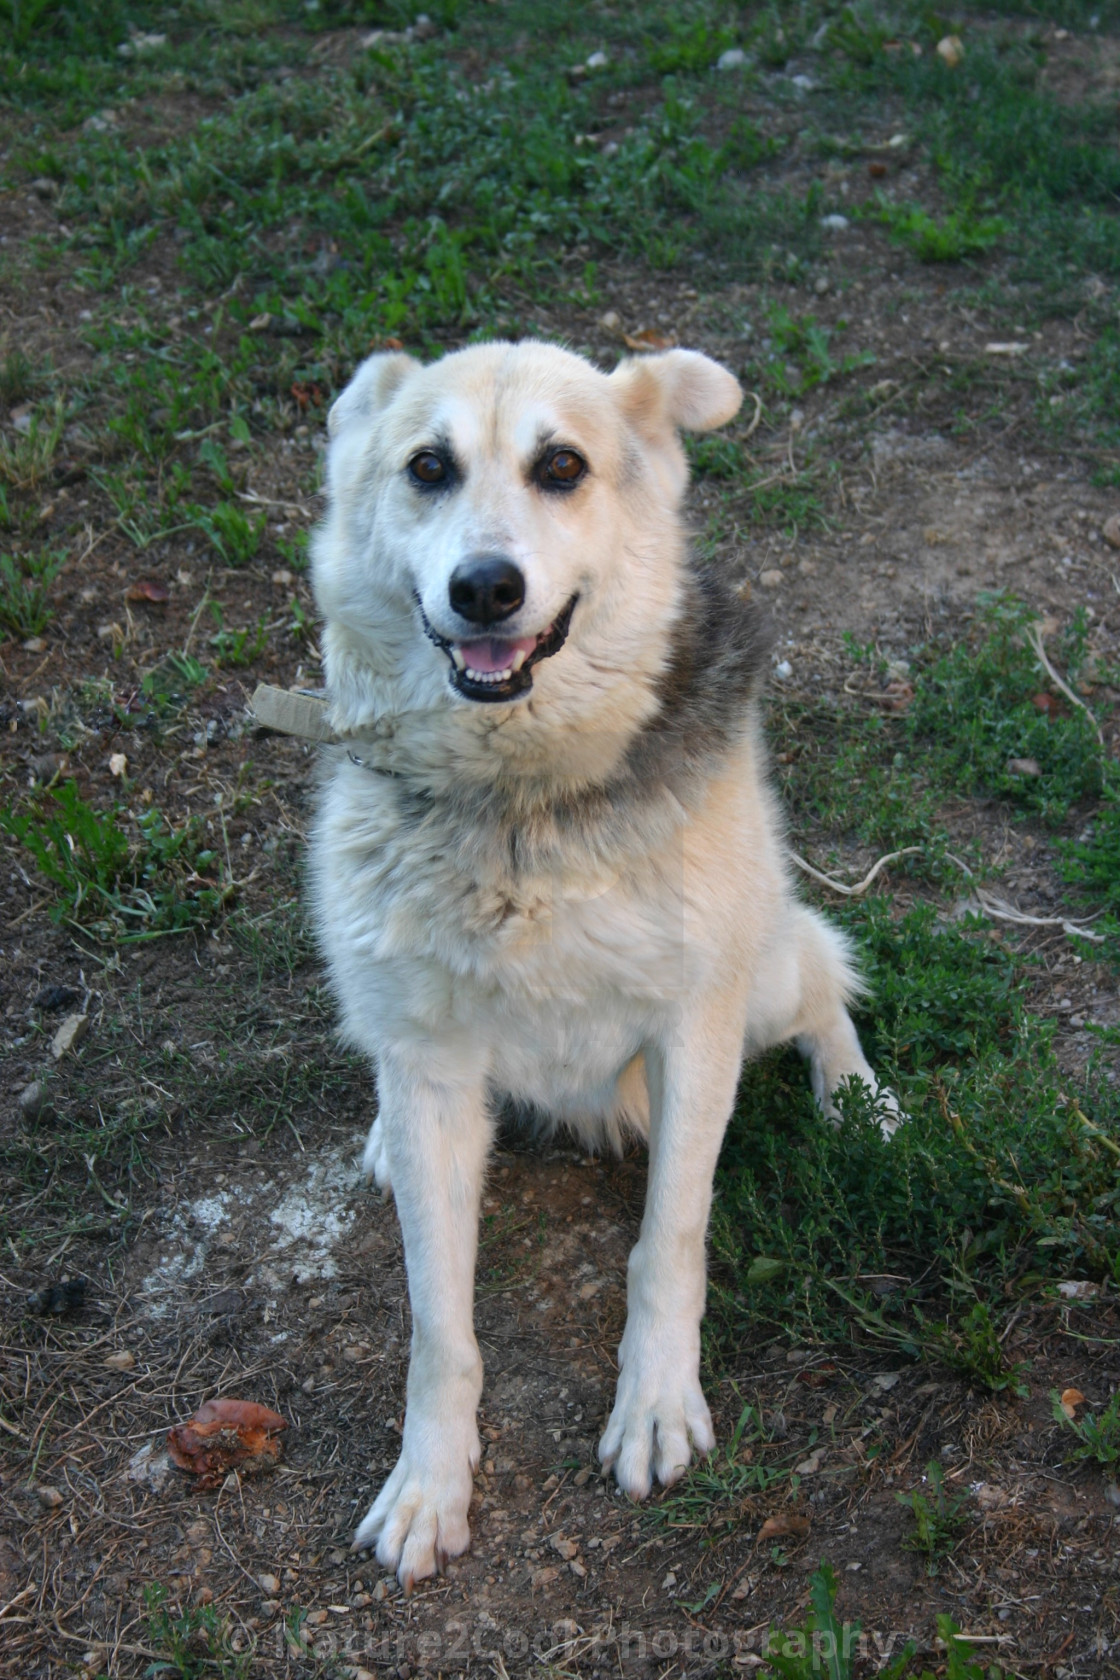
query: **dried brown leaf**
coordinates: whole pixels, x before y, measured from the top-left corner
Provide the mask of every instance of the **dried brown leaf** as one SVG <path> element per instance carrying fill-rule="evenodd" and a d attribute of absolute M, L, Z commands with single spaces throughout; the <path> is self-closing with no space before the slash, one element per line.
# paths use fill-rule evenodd
<path fill-rule="evenodd" d="M 795 1513 L 780 1513 L 766 1519 L 757 1535 L 759 1544 L 781 1538 L 803 1539 L 809 1534 L 811 1527 L 811 1520 L 806 1516 Z"/>

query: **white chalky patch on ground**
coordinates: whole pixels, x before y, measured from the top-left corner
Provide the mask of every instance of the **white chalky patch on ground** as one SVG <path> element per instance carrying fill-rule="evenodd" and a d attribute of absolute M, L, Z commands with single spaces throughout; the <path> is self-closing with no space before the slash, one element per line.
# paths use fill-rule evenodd
<path fill-rule="evenodd" d="M 258 1252 L 268 1248 L 271 1260 L 260 1266 L 246 1282 L 276 1289 L 292 1277 L 326 1280 L 338 1275 L 333 1249 L 352 1224 L 356 1208 L 351 1204 L 362 1183 L 351 1153 L 341 1150 L 312 1159 L 302 1177 L 287 1187 L 271 1210 L 267 1202 L 277 1189 L 271 1181 L 256 1189 L 234 1185 L 194 1200 L 175 1211 L 161 1241 L 157 1265 L 141 1282 L 140 1291 L 151 1318 L 163 1318 L 175 1305 L 175 1295 L 202 1273 L 214 1238 L 229 1225 L 234 1212 L 242 1209 L 242 1224 L 249 1224 L 249 1246 Z"/>
<path fill-rule="evenodd" d="M 227 1220 L 234 1197 L 230 1192 L 221 1191 L 191 1203 L 175 1213 L 160 1246 L 162 1250 L 156 1268 L 142 1281 L 141 1292 L 147 1299 L 149 1316 L 162 1319 L 173 1304 L 171 1297 L 176 1290 L 199 1274 L 205 1263 L 210 1237 Z"/>
<path fill-rule="evenodd" d="M 331 1279 L 338 1274 L 332 1250 L 353 1223 L 355 1209 L 350 1203 L 359 1187 L 359 1177 L 350 1154 L 340 1152 L 313 1160 L 302 1181 L 292 1184 L 268 1217 L 276 1232 L 271 1245 L 273 1253 L 283 1257 L 283 1266 L 301 1278 Z M 275 1273 L 267 1266 L 259 1274 L 260 1281 L 276 1282 Z"/>

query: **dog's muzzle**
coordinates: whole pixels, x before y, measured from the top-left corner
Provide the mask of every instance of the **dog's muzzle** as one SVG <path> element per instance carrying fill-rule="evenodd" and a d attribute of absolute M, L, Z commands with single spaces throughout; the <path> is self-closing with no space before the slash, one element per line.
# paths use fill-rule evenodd
<path fill-rule="evenodd" d="M 525 696 L 533 687 L 533 667 L 560 651 L 567 637 L 578 596 L 574 595 L 550 625 L 536 635 L 518 638 L 487 636 L 469 641 L 454 642 L 440 635 L 429 622 L 417 594 L 416 601 L 425 633 L 431 641 L 447 655 L 450 663 L 449 680 L 455 691 L 467 699 L 488 702 L 506 702 Z"/>

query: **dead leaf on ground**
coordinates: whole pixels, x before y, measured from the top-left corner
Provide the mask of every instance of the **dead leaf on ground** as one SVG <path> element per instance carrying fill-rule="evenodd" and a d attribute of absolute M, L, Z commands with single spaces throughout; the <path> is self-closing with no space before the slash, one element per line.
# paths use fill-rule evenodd
<path fill-rule="evenodd" d="M 634 334 L 622 333 L 623 341 L 629 349 L 640 352 L 652 352 L 668 350 L 676 347 L 678 342 L 676 336 L 651 328 L 641 330 Z"/>
<path fill-rule="evenodd" d="M 796 1381 L 811 1388 L 824 1387 L 839 1368 L 833 1361 L 824 1361 L 819 1365 L 805 1369 L 797 1373 Z"/>
<path fill-rule="evenodd" d="M 914 688 L 908 681 L 897 679 L 891 681 L 881 693 L 871 695 L 874 701 L 893 713 L 901 713 L 907 710 L 914 697 Z"/>
<path fill-rule="evenodd" d="M 1064 1390 L 1060 1399 L 1061 1408 L 1068 1419 L 1074 1419 L 1076 1415 L 1076 1407 L 1085 1403 L 1085 1397 L 1079 1389 L 1071 1387 Z"/>
<path fill-rule="evenodd" d="M 178 1467 L 195 1475 L 198 1490 L 217 1487 L 232 1467 L 255 1469 L 279 1458 L 281 1447 L 277 1435 L 288 1427 L 287 1421 L 277 1413 L 257 1403 L 228 1399 L 206 1401 L 186 1424 L 171 1427 L 167 1436 L 170 1457 Z"/>
<path fill-rule="evenodd" d="M 784 1538 L 803 1539 L 809 1534 L 811 1527 L 811 1520 L 806 1516 L 795 1513 L 780 1513 L 766 1519 L 758 1533 L 758 1543 Z"/>
<path fill-rule="evenodd" d="M 155 580 L 139 579 L 130 584 L 126 591 L 126 600 L 133 602 L 146 602 L 152 604 L 166 604 L 170 598 L 170 591 L 166 585 Z"/>
<path fill-rule="evenodd" d="M 1031 702 L 1034 707 L 1051 719 L 1060 715 L 1063 709 L 1061 703 L 1056 696 L 1046 692 L 1038 692 L 1032 696 Z"/>
<path fill-rule="evenodd" d="M 325 400 L 322 390 L 317 384 L 304 381 L 294 381 L 290 388 L 291 395 L 295 400 L 301 412 L 305 412 L 311 407 L 322 407 Z"/>

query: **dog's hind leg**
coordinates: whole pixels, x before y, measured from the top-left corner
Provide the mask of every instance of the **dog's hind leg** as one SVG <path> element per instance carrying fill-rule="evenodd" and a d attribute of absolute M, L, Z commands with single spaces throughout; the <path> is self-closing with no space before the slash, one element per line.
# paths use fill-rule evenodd
<path fill-rule="evenodd" d="M 392 1186 L 382 1120 L 380 1112 L 372 1122 L 363 1153 L 362 1170 L 365 1177 L 375 1183 L 386 1201 L 392 1193 Z"/>
<path fill-rule="evenodd" d="M 480 1451 L 476 1414 L 482 1383 L 482 1364 L 473 1328 L 473 1293 L 481 1190 L 492 1130 L 486 1102 L 484 1072 L 477 1055 L 459 1045 L 443 1053 L 432 1046 L 378 1055 L 381 1139 L 403 1234 L 413 1326 L 406 1410 L 399 1461 L 355 1534 L 354 1548 L 375 1546 L 379 1562 L 396 1571 L 403 1586 L 430 1575 L 469 1545 L 468 1509 Z"/>
<path fill-rule="evenodd" d="M 876 1095 L 881 1129 L 889 1138 L 903 1118 L 893 1094 L 881 1089 L 864 1054 L 847 1006 L 863 989 L 845 937 L 812 911 L 797 904 L 791 910 L 792 938 L 783 952 L 783 960 L 792 955 L 795 967 L 781 977 L 786 984 L 770 994 L 772 1004 L 785 989 L 787 1014 L 785 1025 L 765 1037 L 764 1042 L 781 1042 L 792 1039 L 809 1062 L 812 1090 L 825 1116 L 839 1119 L 832 1095 L 845 1080 L 856 1075 Z"/>

